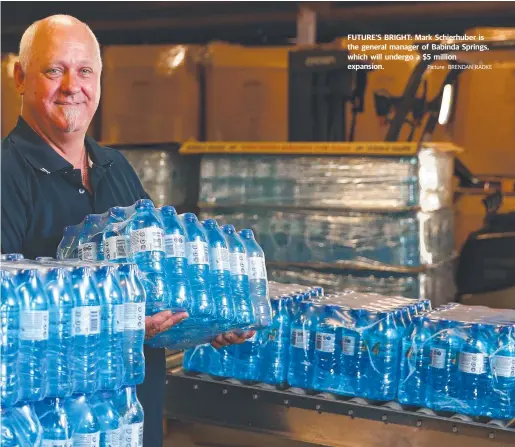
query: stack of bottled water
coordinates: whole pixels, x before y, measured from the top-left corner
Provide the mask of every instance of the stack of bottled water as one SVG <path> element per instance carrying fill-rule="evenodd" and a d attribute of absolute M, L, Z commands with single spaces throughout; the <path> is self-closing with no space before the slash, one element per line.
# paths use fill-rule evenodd
<path fill-rule="evenodd" d="M 337 210 L 330 211 L 260 209 L 249 208 L 244 210 L 235 210 L 227 209 L 217 212 L 215 218 L 220 221 L 229 221 L 252 228 L 258 237 L 269 260 L 280 262 L 306 262 L 335 264 L 353 261 L 410 267 L 417 267 L 423 265 L 433 265 L 449 259 L 454 252 L 453 225 L 453 210 L 446 209 L 430 212 L 414 211 L 364 212 Z"/>
<path fill-rule="evenodd" d="M 1 329 L 1 370 L 2 446 L 55 446 L 78 447 L 121 446 L 142 446 L 143 422 L 143 410 L 137 399 L 135 386 L 143 382 L 145 372 L 143 348 L 145 295 L 137 276 L 137 268 L 134 264 L 110 265 L 106 264 L 88 265 L 81 262 L 57 261 L 50 258 L 40 258 L 35 261 L 25 260 L 19 255 L 7 255 L 2 257 L 0 273 L 2 282 Z"/>
<path fill-rule="evenodd" d="M 299 275 L 292 274 L 298 268 L 326 273 L 326 290 L 341 290 L 341 286 L 390 295 L 418 298 L 430 297 L 436 306 L 453 298 L 452 293 L 438 294 L 439 290 L 453 290 L 454 282 L 451 272 L 454 253 L 454 223 L 452 205 L 453 154 L 429 143 L 423 143 L 416 154 L 408 156 L 369 156 L 355 155 L 307 157 L 302 155 L 245 155 L 231 154 L 205 155 L 201 162 L 200 208 L 222 222 L 230 221 L 236 225 L 252 228 L 259 239 L 271 269 L 271 279 L 299 283 L 306 278 L 305 272 Z M 370 272 L 366 275 L 361 274 L 365 268 Z"/>
<path fill-rule="evenodd" d="M 402 404 L 426 407 L 439 411 L 444 411 L 475 416 L 486 416 L 498 419 L 511 419 L 515 417 L 515 311 L 492 309 L 480 306 L 466 306 L 453 303 L 426 315 L 416 318 L 404 337 L 398 398 Z"/>
<path fill-rule="evenodd" d="M 312 157 L 301 156 L 233 155 L 204 156 L 201 166 L 200 202 L 205 204 L 226 205 L 253 204 L 279 206 L 288 205 L 298 206 L 350 208 L 355 209 L 383 209 L 416 206 L 423 202 L 427 211 L 443 208 L 452 202 L 451 184 L 453 173 L 452 155 L 448 152 L 440 152 L 431 147 L 423 147 L 417 155 L 394 157 L 334 156 Z"/>
<path fill-rule="evenodd" d="M 104 260 L 115 264 L 129 261 L 137 264 L 146 294 L 146 315 L 152 315 L 164 310 L 187 311 L 190 318 L 153 338 L 148 344 L 153 347 L 166 347 L 172 349 L 182 349 L 205 342 L 221 332 L 236 329 L 267 327 L 271 321 L 271 311 L 268 296 L 267 276 L 264 253 L 256 241 L 252 230 L 245 229 L 237 233 L 233 225 L 225 225 L 221 229 L 215 219 L 206 219 L 201 223 L 192 212 L 178 216 L 173 206 L 166 206 L 156 209 L 151 200 L 140 200 L 132 206 L 123 208 L 116 207 L 101 215 L 90 215 L 77 227 L 66 228 L 58 252 L 58 257 L 62 259 L 78 257 L 84 261 L 92 262 Z"/>

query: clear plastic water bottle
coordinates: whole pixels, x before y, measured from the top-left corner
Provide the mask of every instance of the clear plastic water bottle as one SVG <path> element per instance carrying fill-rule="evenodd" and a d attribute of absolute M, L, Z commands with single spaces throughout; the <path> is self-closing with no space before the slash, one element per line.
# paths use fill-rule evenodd
<path fill-rule="evenodd" d="M 174 311 L 187 311 L 191 306 L 191 289 L 188 276 L 188 267 L 186 251 L 186 233 L 173 206 L 164 206 L 160 210 L 165 230 L 166 270 L 170 285 L 170 300 L 169 307 Z"/>
<path fill-rule="evenodd" d="M 118 447 L 121 445 L 122 423 L 123 422 L 116 406 L 117 391 L 100 391 L 92 396 L 89 401 L 94 414 L 98 421 L 100 428 L 100 441 L 98 447 Z"/>
<path fill-rule="evenodd" d="M 317 307 L 311 302 L 304 301 L 300 303 L 300 309 L 298 317 L 292 322 L 289 357 L 288 382 L 291 386 L 300 388 L 309 389 L 312 387 L 313 379 L 313 360 L 316 338 L 316 329 L 319 316 Z"/>
<path fill-rule="evenodd" d="M 349 309 L 341 311 L 345 315 L 344 322 L 342 327 L 340 365 L 339 364 L 340 377 L 338 388 L 341 394 L 353 396 L 365 396 L 368 390 L 367 381 L 367 373 L 369 365 L 369 357 L 364 334 L 365 329 L 369 324 L 369 312 L 364 309 Z"/>
<path fill-rule="evenodd" d="M 79 226 L 66 226 L 63 231 L 63 237 L 58 246 L 57 251 L 57 258 L 59 259 L 78 258 L 78 248 Z"/>
<path fill-rule="evenodd" d="M 84 393 L 93 394 L 98 390 L 99 380 L 98 362 L 100 357 L 101 310 L 99 292 L 96 286 L 91 267 L 81 266 L 72 268 L 71 275 L 74 298 L 74 307 L 72 317 L 72 333 L 73 339 L 72 360 L 71 364 L 73 372 L 73 393 Z"/>
<path fill-rule="evenodd" d="M 73 447 L 73 428 L 72 423 L 65 406 L 65 399 L 57 397 L 48 397 L 34 406 L 35 410 L 43 430 L 43 442 L 42 447 L 58 446 L 59 447 Z"/>
<path fill-rule="evenodd" d="M 73 345 L 72 320 L 74 305 L 72 286 L 68 272 L 62 267 L 41 269 L 43 282 L 49 301 L 49 313 L 50 325 L 47 357 L 48 363 L 48 397 L 63 398 L 71 395 L 73 388 L 71 362 Z"/>
<path fill-rule="evenodd" d="M 492 385 L 493 391 L 491 391 L 493 396 L 492 403 L 492 408 L 494 411 L 494 417 L 502 419 L 511 419 L 515 417 L 515 330 L 513 326 L 502 326 L 498 334 L 497 344 L 491 358 L 492 372 L 493 376 Z"/>
<path fill-rule="evenodd" d="M 200 225 L 196 216 L 192 213 L 186 213 L 181 216 L 183 225 L 185 229 L 187 238 L 186 249 L 188 264 L 188 271 L 190 283 L 192 291 L 192 302 L 190 315 L 194 318 L 206 319 L 213 319 L 216 313 L 216 309 L 212 297 L 209 285 L 209 276 L 210 272 L 209 263 L 209 254 L 207 238 L 204 231 Z"/>
<path fill-rule="evenodd" d="M 86 216 L 83 227 L 78 237 L 78 256 L 80 260 L 91 262 L 98 260 L 98 249 L 99 243 L 102 237 L 102 233 L 100 227 L 102 217 L 99 215 L 93 214 Z"/>
<path fill-rule="evenodd" d="M 202 373 L 217 375 L 223 375 L 220 364 L 215 360 L 218 360 L 218 352 L 209 344 L 202 344 L 188 350 L 184 354 L 184 358 L 183 363 L 188 371 Z"/>
<path fill-rule="evenodd" d="M 287 304 L 289 298 L 285 296 L 280 298 L 272 298 L 271 301 L 273 320 L 271 327 L 264 330 L 262 344 L 259 352 L 261 367 L 261 381 L 268 384 L 277 385 L 285 384 L 287 380 L 289 347 L 290 341 L 291 322 Z"/>
<path fill-rule="evenodd" d="M 253 337 L 249 338 L 243 343 L 238 345 L 234 345 L 234 370 L 235 378 L 248 381 L 258 381 L 260 377 L 261 364 L 260 361 L 259 351 L 261 344 L 260 338 L 261 334 L 260 332 L 256 332 Z"/>
<path fill-rule="evenodd" d="M 231 279 L 229 255 L 225 239 L 215 219 L 207 219 L 202 223 L 208 242 L 210 266 L 210 289 L 216 308 L 216 317 L 222 330 L 229 329 L 235 318 L 231 286 Z"/>
<path fill-rule="evenodd" d="M 36 413 L 33 404 L 26 403 L 22 405 L 18 404 L 18 405 L 9 409 L 9 419 L 13 432 L 15 432 L 20 447 L 33 446 L 38 447 L 42 444 L 43 434 L 43 430 Z M 2 420 L 0 425 L 3 425 L 4 421 Z"/>
<path fill-rule="evenodd" d="M 143 409 L 137 398 L 135 387 L 122 387 L 118 393 L 116 402 L 118 411 L 122 419 L 122 433 L 120 447 L 143 447 L 143 428 L 144 416 Z"/>
<path fill-rule="evenodd" d="M 145 332 L 145 291 L 141 282 L 138 276 L 138 270 L 136 264 L 121 264 L 118 269 L 118 274 L 121 288 L 124 299 L 124 318 L 123 351 L 124 377 L 123 384 L 127 386 L 142 384 L 145 376 L 145 361 L 143 348 Z"/>
<path fill-rule="evenodd" d="M 428 375 L 431 361 L 431 353 L 429 345 L 429 341 L 432 335 L 432 326 L 426 316 L 416 316 L 412 323 L 403 337 L 402 344 L 399 387 L 398 392 L 398 399 L 401 403 L 409 405 L 424 406 L 426 401 L 426 395 Z"/>
<path fill-rule="evenodd" d="M 429 344 L 431 355 L 431 360 L 428 377 L 428 383 L 426 405 L 430 408 L 437 410 L 448 411 L 459 411 L 458 399 L 459 395 L 458 361 L 459 354 L 463 340 L 458 333 L 459 324 L 455 321 L 439 320 L 436 326 L 435 333 Z"/>
<path fill-rule="evenodd" d="M 101 311 L 101 326 L 98 367 L 99 373 L 99 390 L 117 390 L 122 386 L 124 374 L 123 348 L 124 326 L 124 301 L 121 289 L 117 277 L 114 265 L 103 265 L 95 268 L 94 272 L 100 299 Z"/>
<path fill-rule="evenodd" d="M 253 230 L 245 229 L 239 232 L 245 247 L 247 255 L 249 274 L 249 285 L 250 293 L 254 308 L 256 323 L 257 328 L 270 326 L 272 320 L 270 303 L 268 297 L 268 284 L 265 260 L 263 251 L 254 238 Z"/>
<path fill-rule="evenodd" d="M 3 447 L 23 447 L 20 437 L 17 431 L 14 426 L 12 419 L 13 409 L 2 406 L 0 410 L 0 418 L 1 422 L 0 427 L 0 445 Z"/>
<path fill-rule="evenodd" d="M 76 395 L 65 402 L 65 408 L 72 423 L 73 435 L 73 447 L 97 447 L 100 443 L 100 425 L 91 405 L 90 402 L 91 397 L 84 395 Z"/>
<path fill-rule="evenodd" d="M 365 336 L 370 358 L 370 366 L 368 371 L 369 389 L 368 397 L 375 400 L 393 400 L 396 396 L 399 380 L 400 341 L 401 342 L 400 332 L 395 322 L 393 312 L 379 312 L 375 324 L 366 332 Z"/>
<path fill-rule="evenodd" d="M 313 389 L 321 391 L 334 391 L 338 389 L 339 385 L 339 372 L 341 349 L 341 332 L 340 325 L 341 315 L 339 306 L 330 304 L 325 306 L 324 312 L 317 326 L 315 343 L 314 360 Z"/>
<path fill-rule="evenodd" d="M 488 337 L 487 330 L 489 326 L 483 324 L 475 323 L 465 330 L 465 338 L 460 351 L 458 363 L 459 375 L 459 398 L 464 408 L 460 410 L 472 415 L 486 415 L 489 411 L 489 387 L 491 379 L 490 364 L 489 356 L 492 351 Z"/>
<path fill-rule="evenodd" d="M 254 311 L 249 290 L 249 286 L 248 265 L 246 251 L 243 242 L 237 233 L 233 225 L 226 225 L 222 227 L 229 252 L 229 260 L 231 275 L 231 287 L 235 313 L 238 323 L 243 327 L 251 325 L 255 320 Z"/>
<path fill-rule="evenodd" d="M 164 239 L 164 226 L 159 213 L 155 208 L 151 200 L 144 199 L 136 202 L 135 213 L 132 217 L 127 230 L 130 237 L 132 259 L 138 266 L 139 270 L 143 273 L 142 280 L 146 293 L 146 314 L 151 315 L 168 309 L 170 293 L 168 281 L 165 268 L 166 258 Z"/>
<path fill-rule="evenodd" d="M 49 305 L 48 298 L 45 292 L 37 269 L 22 269 L 17 272 L 13 280 L 21 304 L 19 344 L 19 372 L 21 391 L 20 401 L 35 402 L 44 398 L 48 390 L 47 365 L 47 354 L 49 334 Z"/>
<path fill-rule="evenodd" d="M 21 391 L 20 380 L 18 372 L 19 364 L 20 308 L 20 301 L 12 281 L 13 279 L 12 274 L 4 270 L 0 270 L 0 284 L 1 288 L 0 297 L 1 301 L 0 314 L 1 329 L 0 346 L 0 408 L 10 407 L 17 403 L 21 396 Z"/>
<path fill-rule="evenodd" d="M 114 207 L 109 209 L 109 216 L 98 249 L 98 259 L 119 263 L 127 262 L 130 255 L 130 240 L 125 227 L 125 222 L 128 217 L 123 207 Z"/>

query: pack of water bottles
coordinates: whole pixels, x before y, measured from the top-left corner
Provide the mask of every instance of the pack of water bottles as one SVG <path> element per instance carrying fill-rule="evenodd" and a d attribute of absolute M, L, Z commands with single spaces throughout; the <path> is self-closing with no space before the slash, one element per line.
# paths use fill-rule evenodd
<path fill-rule="evenodd" d="M 425 146 L 415 156 L 387 157 L 341 156 L 335 157 L 248 155 L 243 156 L 231 155 L 204 156 L 201 162 L 201 179 L 200 203 L 223 205 L 250 204 L 273 206 L 305 206 L 362 209 L 387 209 L 420 206 L 425 212 L 452 206 L 453 154 Z"/>
<path fill-rule="evenodd" d="M 230 222 L 243 227 L 252 228 L 259 240 L 268 260 L 280 262 L 321 262 L 330 264 L 353 261 L 403 266 L 433 265 L 446 260 L 452 256 L 454 249 L 454 214 L 452 209 L 443 209 L 427 213 L 419 211 L 391 212 L 376 213 L 353 211 L 330 211 L 255 209 L 235 209 L 216 210 L 214 217 L 221 222 Z"/>
<path fill-rule="evenodd" d="M 187 370 L 206 373 L 218 376 L 261 382 L 272 385 L 288 385 L 298 392 L 313 390 L 386 401 L 395 399 L 397 392 L 402 338 L 413 317 L 430 309 L 430 302 L 426 300 L 413 300 L 402 298 L 390 298 L 375 294 L 362 294 L 350 291 L 324 296 L 320 287 L 306 289 L 298 285 L 278 285 L 271 283 L 271 290 L 277 295 L 272 298 L 273 322 L 269 328 L 240 346 L 233 346 L 216 351 L 211 346 L 201 346 L 187 352 L 185 356 L 184 365 Z"/>
<path fill-rule="evenodd" d="M 361 267 L 359 268 L 351 266 L 337 269 L 311 269 L 288 266 L 272 266 L 268 267 L 269 279 L 284 283 L 296 283 L 305 285 L 318 284 L 330 292 L 349 289 L 364 293 L 376 293 L 388 296 L 400 296 L 415 299 L 430 299 L 434 307 L 453 301 L 456 295 L 453 261 L 448 261 L 420 271 L 397 271 L 390 269 L 378 267 L 374 268 Z"/>
<path fill-rule="evenodd" d="M 146 316 L 166 310 L 188 312 L 189 318 L 147 342 L 150 346 L 182 349 L 205 342 L 219 334 L 230 330 L 265 327 L 269 325 L 271 312 L 268 297 L 267 276 L 264 253 L 256 241 L 252 230 L 246 229 L 237 232 L 232 224 L 220 228 L 215 219 L 206 219 L 201 224 L 192 212 L 178 216 L 172 205 L 156 209 L 151 200 L 140 200 L 130 207 L 115 207 L 100 215 L 88 215 L 80 225 L 66 228 L 58 252 L 58 258 L 72 258 L 78 256 L 81 260 L 92 262 L 105 260 L 113 264 L 130 261 L 137 264 L 141 281 L 146 294 Z"/>
<path fill-rule="evenodd" d="M 497 419 L 511 419 L 515 417 L 515 311 L 492 309 L 481 306 L 466 306 L 453 303 L 414 320 L 403 339 L 398 399 L 403 404 L 430 408 L 434 410 L 476 416 L 486 416 Z"/>
<path fill-rule="evenodd" d="M 138 283 L 135 264 L 111 265 L 94 265 L 41 258 L 35 261 L 26 260 L 20 255 L 3 255 L 0 272 L 1 288 L 1 326 L 0 389 L 2 420 L 1 446 L 56 447 L 142 446 L 143 422 L 143 410 L 137 399 L 135 386 L 143 382 L 145 373 L 143 347 L 145 298 L 143 288 Z"/>
<path fill-rule="evenodd" d="M 323 296 L 323 287 L 308 287 L 297 285 L 288 285 L 270 282 L 269 286 L 271 296 L 272 322 L 269 327 L 257 333 L 240 345 L 234 345 L 218 349 L 218 350 L 207 344 L 198 346 L 185 352 L 183 366 L 188 371 L 252 382 L 259 382 L 272 385 L 285 385 L 288 369 L 288 354 L 290 343 L 290 328 L 292 313 L 297 312 L 300 301 L 311 300 L 317 296 Z"/>

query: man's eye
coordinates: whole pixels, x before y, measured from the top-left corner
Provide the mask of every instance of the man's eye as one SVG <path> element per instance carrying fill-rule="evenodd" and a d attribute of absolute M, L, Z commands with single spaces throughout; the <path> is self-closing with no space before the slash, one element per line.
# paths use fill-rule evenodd
<path fill-rule="evenodd" d="M 56 75 L 60 73 L 60 70 L 56 68 L 52 68 L 47 71 L 48 74 L 52 75 Z"/>
<path fill-rule="evenodd" d="M 85 69 L 81 69 L 81 73 L 84 75 L 88 75 L 92 74 L 92 70 L 87 68 L 83 68 Z"/>

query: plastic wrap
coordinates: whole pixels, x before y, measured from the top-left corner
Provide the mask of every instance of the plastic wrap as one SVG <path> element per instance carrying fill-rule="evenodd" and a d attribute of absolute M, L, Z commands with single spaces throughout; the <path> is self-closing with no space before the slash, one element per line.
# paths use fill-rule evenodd
<path fill-rule="evenodd" d="M 238 313 L 221 311 L 222 296 L 207 283 L 205 292 L 200 291 L 192 279 L 194 275 L 202 274 L 208 282 L 213 280 L 209 272 L 222 267 L 222 258 L 215 257 L 228 251 L 224 237 L 219 248 L 212 251 L 209 247 L 206 231 L 200 227 L 197 234 L 188 233 L 185 221 L 187 215 L 200 225 L 192 213 L 178 216 L 172 207 L 154 208 L 150 201 L 139 201 L 133 206 L 124 208 L 118 207 L 112 208 L 102 215 L 88 215 L 81 224 L 74 228 L 67 228 L 58 251 L 58 258 L 66 258 L 76 253 L 86 261 L 95 262 L 104 260 L 115 263 L 132 261 L 138 265 L 139 272 L 138 276 L 145 290 L 146 300 L 146 316 L 163 310 L 188 311 L 189 319 L 146 342 L 153 347 L 166 347 L 170 349 L 182 349 L 211 340 L 215 336 L 223 332 L 268 324 L 256 319 L 257 311 L 253 312 L 252 321 L 242 321 Z M 174 228 L 169 227 L 170 222 L 164 217 L 163 212 L 170 212 L 175 220 Z M 266 280 L 263 254 L 259 260 Z M 257 299 L 252 293 L 252 306 L 258 306 Z M 269 307 L 268 297 L 265 296 L 264 306 Z M 246 269 L 252 284 L 252 272 Z M 246 252 L 243 251 L 245 266 L 247 262 Z M 223 269 L 229 268 L 229 263 L 224 262 Z M 182 271 L 176 271 L 178 262 Z M 236 305 L 231 301 L 230 306 Z"/>
<path fill-rule="evenodd" d="M 415 157 L 370 157 L 348 156 L 333 157 L 279 156 L 240 156 L 230 155 L 204 156 L 201 163 L 200 203 L 235 206 L 240 204 L 273 206 L 324 207 L 363 209 L 402 209 L 408 207 L 418 206 L 426 212 L 452 206 L 453 154 L 435 150 L 428 146 L 421 149 Z"/>
<path fill-rule="evenodd" d="M 145 190 L 153 200 L 156 206 L 164 206 L 171 203 L 176 205 L 184 204 L 187 198 L 189 184 L 194 175 L 194 168 L 189 159 L 179 156 L 176 151 L 176 147 L 172 147 L 164 145 L 142 146 L 143 147 L 132 146 L 123 146 L 118 147 L 121 153 L 125 156 L 136 172 Z"/>
<path fill-rule="evenodd" d="M 451 208 L 430 212 L 413 211 L 405 212 L 355 212 L 255 209 L 227 209 L 213 211 L 215 218 L 221 222 L 229 221 L 244 227 L 252 228 L 257 235 L 268 260 L 280 262 L 321 262 L 335 264 L 348 261 L 404 266 L 433 265 L 449 259 L 454 252 L 454 214 Z"/>
<path fill-rule="evenodd" d="M 210 346 L 202 346 L 186 352 L 184 364 L 187 370 L 229 377 L 257 381 L 279 386 L 287 384 L 298 392 L 310 390 L 367 398 L 371 400 L 393 400 L 397 394 L 402 336 L 410 324 L 413 317 L 430 309 L 429 301 L 418 301 L 402 298 L 390 298 L 375 294 L 361 294 L 349 291 L 333 295 L 319 296 L 315 291 L 297 286 L 285 290 L 271 285 L 272 292 L 284 292 L 288 294 L 272 298 L 274 321 L 270 328 L 264 330 L 238 352 L 239 356 L 232 354 L 232 347 L 215 350 Z"/>
<path fill-rule="evenodd" d="M 272 280 L 284 283 L 319 284 L 328 290 L 336 292 L 345 289 L 350 289 L 364 293 L 377 293 L 388 296 L 400 296 L 416 299 L 430 299 L 434 307 L 453 301 L 456 295 L 456 288 L 454 278 L 454 269 L 453 262 L 449 261 L 420 271 L 406 269 L 395 271 L 391 269 L 369 268 L 357 268 L 351 267 L 339 269 L 317 269 L 299 268 L 288 266 L 268 266 L 269 277 Z"/>
<path fill-rule="evenodd" d="M 452 304 L 431 313 L 416 320 L 403 339 L 403 350 L 399 391 L 399 401 L 407 405 L 424 406 L 439 411 L 444 411 L 474 416 L 486 416 L 498 419 L 512 419 L 515 415 L 515 311 L 491 309 L 481 306 L 467 306 Z"/>

